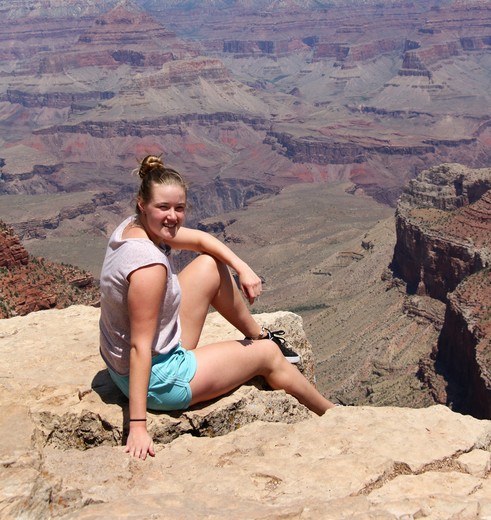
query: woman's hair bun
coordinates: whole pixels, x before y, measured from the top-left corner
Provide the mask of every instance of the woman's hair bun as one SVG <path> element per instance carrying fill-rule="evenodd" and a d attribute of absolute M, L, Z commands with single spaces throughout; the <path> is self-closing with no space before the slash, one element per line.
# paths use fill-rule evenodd
<path fill-rule="evenodd" d="M 164 168 L 164 163 L 160 156 L 148 155 L 142 160 L 138 175 L 139 173 L 139 177 L 143 179 L 147 174 L 150 171 L 155 167 L 160 168 Z"/>

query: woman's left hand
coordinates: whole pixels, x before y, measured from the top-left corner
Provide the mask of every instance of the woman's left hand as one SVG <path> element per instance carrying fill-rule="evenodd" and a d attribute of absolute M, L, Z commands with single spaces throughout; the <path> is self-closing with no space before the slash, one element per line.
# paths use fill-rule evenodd
<path fill-rule="evenodd" d="M 262 282 L 260 277 L 247 265 L 244 270 L 238 273 L 241 290 L 242 290 L 246 298 L 249 302 L 251 304 L 259 297 L 262 291 Z"/>

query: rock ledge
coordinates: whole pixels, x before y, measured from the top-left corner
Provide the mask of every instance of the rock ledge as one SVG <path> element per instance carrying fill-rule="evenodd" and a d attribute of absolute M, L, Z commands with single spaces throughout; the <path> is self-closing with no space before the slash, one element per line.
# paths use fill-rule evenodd
<path fill-rule="evenodd" d="M 194 519 L 367 518 L 491 518 L 491 422 L 457 414 L 442 406 L 416 410 L 403 408 L 338 407 L 319 419 L 283 392 L 263 391 L 260 382 L 253 382 L 218 400 L 179 414 L 149 414 L 151 428 L 157 443 L 157 456 L 143 461 L 130 459 L 121 448 L 125 432 L 126 404 L 108 378 L 98 353 L 98 308 L 76 306 L 65 309 L 44 311 L 0 321 L 1 390 L 0 397 L 1 470 L 0 517 L 8 519 L 76 518 L 81 519 L 118 518 Z M 257 316 L 266 326 L 286 328 L 294 346 L 304 355 L 304 369 L 310 378 L 312 357 L 298 316 L 282 312 Z M 214 314 L 210 316 L 202 341 L 239 336 Z"/>

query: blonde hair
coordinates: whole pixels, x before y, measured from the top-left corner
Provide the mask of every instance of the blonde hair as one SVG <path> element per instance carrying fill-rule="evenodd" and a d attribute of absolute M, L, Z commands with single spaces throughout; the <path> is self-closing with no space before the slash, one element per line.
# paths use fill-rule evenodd
<path fill-rule="evenodd" d="M 161 156 L 147 155 L 141 162 L 138 172 L 141 182 L 138 194 L 138 199 L 141 199 L 144 203 L 148 203 L 152 196 L 152 183 L 167 185 L 176 185 L 182 187 L 187 198 L 188 185 L 177 171 L 171 168 L 165 166 Z M 142 213 L 137 202 L 136 209 L 137 214 Z"/>

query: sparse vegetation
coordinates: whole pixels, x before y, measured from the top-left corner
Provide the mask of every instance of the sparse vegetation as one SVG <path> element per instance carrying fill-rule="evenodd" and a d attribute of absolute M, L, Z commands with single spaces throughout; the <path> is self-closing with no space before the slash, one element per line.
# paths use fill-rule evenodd
<path fill-rule="evenodd" d="M 325 303 L 318 303 L 316 304 L 310 304 L 302 305 L 294 307 L 287 309 L 289 311 L 298 314 L 316 310 L 326 309 L 330 307 L 331 306 Z"/>

